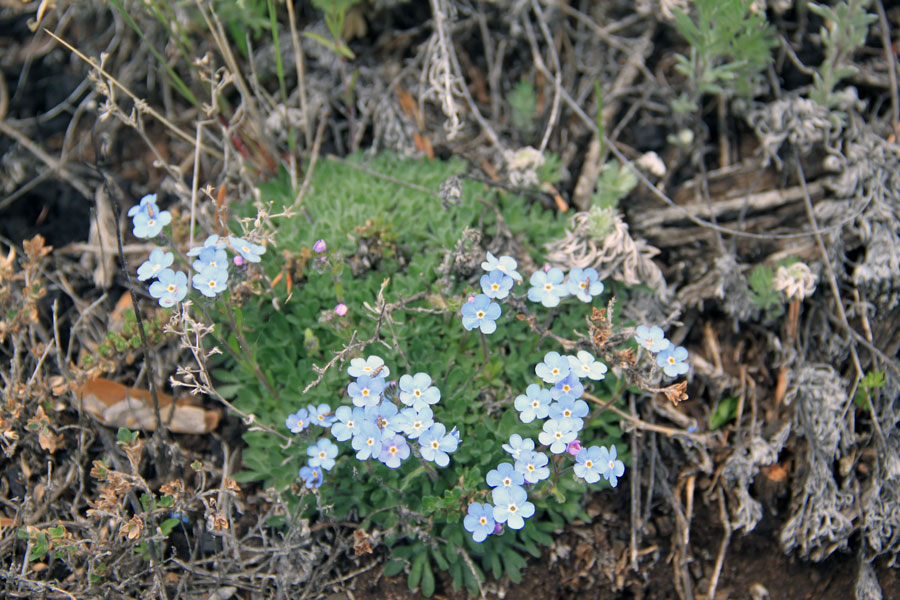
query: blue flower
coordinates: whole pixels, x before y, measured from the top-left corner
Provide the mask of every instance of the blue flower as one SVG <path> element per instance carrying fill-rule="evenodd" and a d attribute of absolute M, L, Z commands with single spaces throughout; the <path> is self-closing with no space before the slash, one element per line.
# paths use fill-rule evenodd
<path fill-rule="evenodd" d="M 605 449 L 595 446 L 588 448 L 583 448 L 576 454 L 575 459 L 576 463 L 574 467 L 574 472 L 576 476 L 583 479 L 590 484 L 596 483 L 601 478 L 601 469 L 608 468 L 609 456 L 608 450 L 604 456 Z"/>
<path fill-rule="evenodd" d="M 540 442 L 545 445 L 549 446 L 550 451 L 555 454 L 561 454 L 566 451 L 567 445 L 577 437 L 577 432 L 572 429 L 570 423 L 555 419 L 551 419 L 544 422 L 543 430 L 538 437 Z"/>
<path fill-rule="evenodd" d="M 252 262 L 260 262 L 260 256 L 266 252 L 266 248 L 260 245 L 254 244 L 240 237 L 228 236 L 228 242 L 234 251 L 238 252 L 245 260 Z"/>
<path fill-rule="evenodd" d="M 457 445 L 462 442 L 461 441 L 461 437 L 459 432 L 458 431 L 456 426 L 454 426 L 448 434 L 448 435 L 454 439 Z"/>
<path fill-rule="evenodd" d="M 462 324 L 466 330 L 471 330 L 478 327 L 483 334 L 492 334 L 496 329 L 496 320 L 501 316 L 501 310 L 499 305 L 491 301 L 489 297 L 483 294 L 479 294 L 471 301 L 464 304 L 461 309 L 462 319 Z"/>
<path fill-rule="evenodd" d="M 499 523 L 506 523 L 511 529 L 521 529 L 524 525 L 524 519 L 532 516 L 535 511 L 534 505 L 527 501 L 527 494 L 524 488 L 516 486 L 512 487 L 502 487 L 494 488 L 492 492 L 492 499 L 494 503 L 493 514 L 494 520 Z"/>
<path fill-rule="evenodd" d="M 153 297 L 158 299 L 161 306 L 167 308 L 184 299 L 187 293 L 187 275 L 181 271 L 175 272 L 171 269 L 165 268 L 158 274 L 158 280 L 152 283 L 149 287 L 149 292 Z"/>
<path fill-rule="evenodd" d="M 225 242 L 216 233 L 207 237 L 202 247 L 193 247 L 187 252 L 187 256 L 191 257 L 198 256 L 206 249 L 225 249 Z"/>
<path fill-rule="evenodd" d="M 624 465 L 621 460 L 617 460 L 617 450 L 615 446 L 611 445 L 608 450 L 606 447 L 601 447 L 598 456 L 599 469 L 602 476 L 607 479 L 612 487 L 616 487 L 618 478 L 624 474 Z"/>
<path fill-rule="evenodd" d="M 601 380 L 605 378 L 605 374 L 608 370 L 607 366 L 602 362 L 596 359 L 587 351 L 582 350 L 577 353 L 577 356 L 567 356 L 572 373 L 580 378 L 587 377 L 593 380 Z"/>
<path fill-rule="evenodd" d="M 568 376 L 557 383 L 551 388 L 550 393 L 554 400 L 573 399 L 579 398 L 584 392 L 584 387 L 577 376 L 573 372 Z"/>
<path fill-rule="evenodd" d="M 513 279 L 499 270 L 495 270 L 487 274 L 483 275 L 480 280 L 481 287 L 484 294 L 493 299 L 505 299 L 508 295 L 514 283 Z"/>
<path fill-rule="evenodd" d="M 142 212 L 146 214 L 158 212 L 158 208 L 156 206 L 157 198 L 157 194 L 149 194 L 142 197 L 138 205 L 132 206 L 128 211 L 127 216 L 132 217 Z"/>
<path fill-rule="evenodd" d="M 466 530 L 472 533 L 474 541 L 480 543 L 493 533 L 496 524 L 493 515 L 493 506 L 487 503 L 483 504 L 476 502 L 472 502 L 468 508 L 468 513 L 464 519 L 463 523 Z"/>
<path fill-rule="evenodd" d="M 399 384 L 399 398 L 402 403 L 406 405 L 421 408 L 427 405 L 432 405 L 437 403 L 441 397 L 441 393 L 439 389 L 431 385 L 433 381 L 428 374 L 420 372 L 413 376 L 405 374 L 400 377 Z"/>
<path fill-rule="evenodd" d="M 389 435 L 384 438 L 380 454 L 378 458 L 383 463 L 390 468 L 398 468 L 403 460 L 409 457 L 410 453 L 410 449 L 405 439 L 400 435 Z"/>
<path fill-rule="evenodd" d="M 522 436 L 518 434 L 512 434 L 509 439 L 508 443 L 503 445 L 502 449 L 511 455 L 513 459 L 517 459 L 526 453 L 534 450 L 535 444 L 533 440 L 529 438 L 522 438 Z"/>
<path fill-rule="evenodd" d="M 409 439 L 418 439 L 434 422 L 432 409 L 426 405 L 418 409 L 414 407 L 406 408 L 401 411 L 402 422 L 403 426 L 403 432 Z"/>
<path fill-rule="evenodd" d="M 486 478 L 487 484 L 492 488 L 500 486 L 510 487 L 511 486 L 521 486 L 524 482 L 524 475 L 514 469 L 513 463 L 500 463 L 497 468 L 488 472 Z"/>
<path fill-rule="evenodd" d="M 207 268 L 227 270 L 228 261 L 226 252 L 223 248 L 209 247 L 205 247 L 200 250 L 196 260 L 193 261 L 192 268 L 196 271 L 200 272 Z"/>
<path fill-rule="evenodd" d="M 550 471 L 548 466 L 549 458 L 542 452 L 529 451 L 522 454 L 516 462 L 515 467 L 516 471 L 522 473 L 525 481 L 530 484 L 535 484 L 549 477 Z"/>
<path fill-rule="evenodd" d="M 147 261 L 141 264 L 137 271 L 138 279 L 142 281 L 155 277 L 158 272 L 172 265 L 174 258 L 173 253 L 164 251 L 158 248 L 152 250 Z"/>
<path fill-rule="evenodd" d="M 535 374 L 548 384 L 555 384 L 567 377 L 571 370 L 570 364 L 567 357 L 561 356 L 558 352 L 552 351 L 545 354 L 543 362 L 537 364 L 535 368 Z"/>
<path fill-rule="evenodd" d="M 319 488 L 323 481 L 323 470 L 319 467 L 304 466 L 299 471 L 299 477 L 305 480 L 305 487 L 308 489 Z"/>
<path fill-rule="evenodd" d="M 361 375 L 357 381 L 350 383 L 347 389 L 349 395 L 352 399 L 354 405 L 360 407 L 374 407 L 379 403 L 381 394 L 385 387 L 385 380 L 381 377 L 377 377 L 373 378 L 367 375 Z"/>
<path fill-rule="evenodd" d="M 398 407 L 390 401 L 384 400 L 379 405 L 366 407 L 366 419 L 373 422 L 382 430 L 384 439 L 387 439 L 390 435 L 400 433 L 401 431 L 402 422 L 395 422 L 396 417 L 398 417 Z"/>
<path fill-rule="evenodd" d="M 228 271 L 224 268 L 207 267 L 192 276 L 192 286 L 199 291 L 206 297 L 214 297 L 218 294 L 224 292 L 227 287 L 228 277 Z"/>
<path fill-rule="evenodd" d="M 330 427 L 335 418 L 331 414 L 331 409 L 329 405 L 325 403 L 322 403 L 317 406 L 311 404 L 307 407 L 309 414 L 310 423 L 325 427 Z"/>
<path fill-rule="evenodd" d="M 526 389 L 526 394 L 517 396 L 514 402 L 515 409 L 520 412 L 520 418 L 522 422 L 528 423 L 532 422 L 536 418 L 542 419 L 548 416 L 549 409 L 551 401 L 551 393 L 537 384 L 530 384 Z"/>
<path fill-rule="evenodd" d="M 358 378 L 364 375 L 386 378 L 390 376 L 390 369 L 385 365 L 384 361 L 380 356 L 372 355 L 365 359 L 361 358 L 355 358 L 351 359 L 348 369 L 348 374 L 352 377 Z"/>
<path fill-rule="evenodd" d="M 337 441 L 348 441 L 360 427 L 366 419 L 364 408 L 358 407 L 340 406 L 335 412 L 334 418 L 331 424 L 331 432 Z"/>
<path fill-rule="evenodd" d="M 381 452 L 383 435 L 380 429 L 373 423 L 369 421 L 362 422 L 353 436 L 351 443 L 352 448 L 357 451 L 356 458 L 361 461 L 370 458 L 377 458 Z"/>
<path fill-rule="evenodd" d="M 319 467 L 325 470 L 331 470 L 335 464 L 335 458 L 338 453 L 338 447 L 327 438 L 320 438 L 316 444 L 307 448 L 308 464 L 312 467 Z"/>
<path fill-rule="evenodd" d="M 670 347 L 658 354 L 657 359 L 657 364 L 662 367 L 665 374 L 670 377 L 676 377 L 686 373 L 689 368 L 686 362 L 688 355 L 688 351 L 682 345 L 674 348 Z"/>
<path fill-rule="evenodd" d="M 498 260 L 492 253 L 488 251 L 486 257 L 487 260 L 480 264 L 482 268 L 489 273 L 498 270 L 517 281 L 522 281 L 522 276 L 516 271 L 517 263 L 511 256 L 501 256 Z"/>
<path fill-rule="evenodd" d="M 439 466 L 444 467 L 449 464 L 449 458 L 448 453 L 454 452 L 457 449 L 459 441 L 457 437 L 446 433 L 446 427 L 440 423 L 435 423 L 418 438 L 421 449 L 421 454 L 424 459 L 431 462 L 435 462 Z"/>
<path fill-rule="evenodd" d="M 296 412 L 288 416 L 285 421 L 286 427 L 293 433 L 300 433 L 310 424 L 309 415 L 307 409 L 301 408 Z"/>
<path fill-rule="evenodd" d="M 571 429 L 579 432 L 583 426 L 583 417 L 587 416 L 589 409 L 587 404 L 582 400 L 577 400 L 569 398 L 565 398 L 556 402 L 550 406 L 549 415 L 551 419 L 561 420 L 566 420 Z"/>
<path fill-rule="evenodd" d="M 568 291 L 563 283 L 564 275 L 563 271 L 555 267 L 546 273 L 541 270 L 535 271 L 531 276 L 529 280 L 531 287 L 528 292 L 528 299 L 534 302 L 539 302 L 546 307 L 553 307 L 557 306 L 562 298 L 568 295 Z"/>
<path fill-rule="evenodd" d="M 566 286 L 570 294 L 574 295 L 580 300 L 587 303 L 591 302 L 594 296 L 600 295 L 604 289 L 603 283 L 599 281 L 599 276 L 596 270 L 592 268 L 582 269 L 574 266 L 569 273 L 568 280 Z"/>
<path fill-rule="evenodd" d="M 156 208 L 155 204 L 149 204 L 147 212 L 141 211 L 137 212 L 133 217 L 133 234 L 139 238 L 152 238 L 158 236 L 161 232 L 164 226 L 171 222 L 171 214 L 167 211 L 161 211 Z"/>
<path fill-rule="evenodd" d="M 671 345 L 668 339 L 665 338 L 663 330 L 657 326 L 653 326 L 649 328 L 644 325 L 641 325 L 636 328 L 634 336 L 639 345 L 651 352 L 659 352 L 665 350 Z"/>

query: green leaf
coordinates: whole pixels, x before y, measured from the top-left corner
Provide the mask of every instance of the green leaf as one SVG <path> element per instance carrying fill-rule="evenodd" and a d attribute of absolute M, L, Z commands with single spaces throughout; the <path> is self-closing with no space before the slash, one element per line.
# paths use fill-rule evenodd
<path fill-rule="evenodd" d="M 418 587 L 422 577 L 422 573 L 426 565 L 427 559 L 427 555 L 423 552 L 418 552 L 413 558 L 407 582 L 410 590 L 413 591 Z"/>
<path fill-rule="evenodd" d="M 396 559 L 391 559 L 385 566 L 383 570 L 383 575 L 386 577 L 393 577 L 397 575 L 402 572 L 407 563 L 404 561 Z"/>
<path fill-rule="evenodd" d="M 714 430 L 719 428 L 736 417 L 738 399 L 735 395 L 721 400 L 716 406 L 709 418 L 709 425 L 710 429 Z"/>
<path fill-rule="evenodd" d="M 164 536 L 168 536 L 171 532 L 181 521 L 179 518 L 170 518 L 163 521 L 159 526 L 161 531 Z"/>
<path fill-rule="evenodd" d="M 426 557 L 423 569 L 421 581 L 421 593 L 426 597 L 431 597 L 435 590 L 435 578 L 431 567 Z"/>

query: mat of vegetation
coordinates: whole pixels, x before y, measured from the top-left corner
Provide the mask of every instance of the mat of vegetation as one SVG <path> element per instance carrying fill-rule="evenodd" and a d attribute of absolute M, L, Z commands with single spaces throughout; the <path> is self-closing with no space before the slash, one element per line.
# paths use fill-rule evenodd
<path fill-rule="evenodd" d="M 900 597 L 896 568 L 900 542 L 900 100 L 897 40 L 900 10 L 879 1 L 701 0 L 480 0 L 245 0 L 0 2 L 0 543 L 4 598 L 543 598 L 875 599 Z"/>

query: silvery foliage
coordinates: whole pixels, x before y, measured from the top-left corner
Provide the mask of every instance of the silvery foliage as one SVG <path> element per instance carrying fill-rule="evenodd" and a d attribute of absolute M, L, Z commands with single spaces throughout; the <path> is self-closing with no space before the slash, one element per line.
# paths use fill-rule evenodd
<path fill-rule="evenodd" d="M 794 479 L 789 519 L 782 528 L 779 541 L 787 554 L 798 548 L 801 556 L 821 561 L 838 548 L 846 548 L 849 536 L 854 530 L 853 519 L 856 515 L 851 476 L 844 477 L 841 485 L 835 480 L 836 461 L 843 457 L 855 440 L 845 413 L 849 400 L 846 391 L 847 385 L 830 365 L 806 364 L 792 371 L 794 379 L 785 397 L 785 403 L 794 404 L 793 431 L 805 440 L 804 454 L 800 459 L 801 473 Z"/>
<path fill-rule="evenodd" d="M 725 485 L 734 492 L 737 500 L 737 506 L 733 511 L 731 526 L 734 530 L 744 528 L 744 534 L 752 531 L 762 517 L 762 505 L 750 496 L 749 487 L 761 467 L 775 463 L 791 431 L 791 422 L 787 422 L 767 441 L 758 435 L 754 436 L 747 445 L 740 444 L 726 460 L 723 468 L 722 475 Z"/>
<path fill-rule="evenodd" d="M 855 596 L 856 600 L 883 600 L 882 591 L 874 571 L 869 563 L 863 562 L 860 566 L 858 577 L 855 588 Z"/>

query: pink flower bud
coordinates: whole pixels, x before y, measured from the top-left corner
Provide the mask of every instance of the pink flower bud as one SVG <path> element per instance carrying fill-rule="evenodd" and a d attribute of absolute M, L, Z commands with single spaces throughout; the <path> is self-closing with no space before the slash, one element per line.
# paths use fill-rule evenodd
<path fill-rule="evenodd" d="M 582 448 L 580 441 L 577 439 L 567 445 L 567 451 L 571 456 L 576 456 Z"/>
<path fill-rule="evenodd" d="M 326 251 L 327 247 L 326 243 L 323 239 L 319 239 L 314 243 L 313 247 L 313 251 L 317 253 L 322 253 Z"/>
<path fill-rule="evenodd" d="M 240 267 L 244 264 L 244 260 L 242 256 L 238 255 L 236 255 L 233 259 L 233 261 L 235 265 Z"/>
<path fill-rule="evenodd" d="M 335 307 L 334 312 L 339 316 L 343 316 L 347 314 L 349 309 L 348 308 L 345 304 L 341 303 Z"/>
<path fill-rule="evenodd" d="M 549 264 L 545 264 L 543 267 L 543 271 L 546 273 L 550 271 L 551 267 Z"/>
<path fill-rule="evenodd" d="M 502 533 L 503 529 L 503 524 L 501 523 L 495 523 L 494 532 L 492 533 L 497 534 Z"/>

